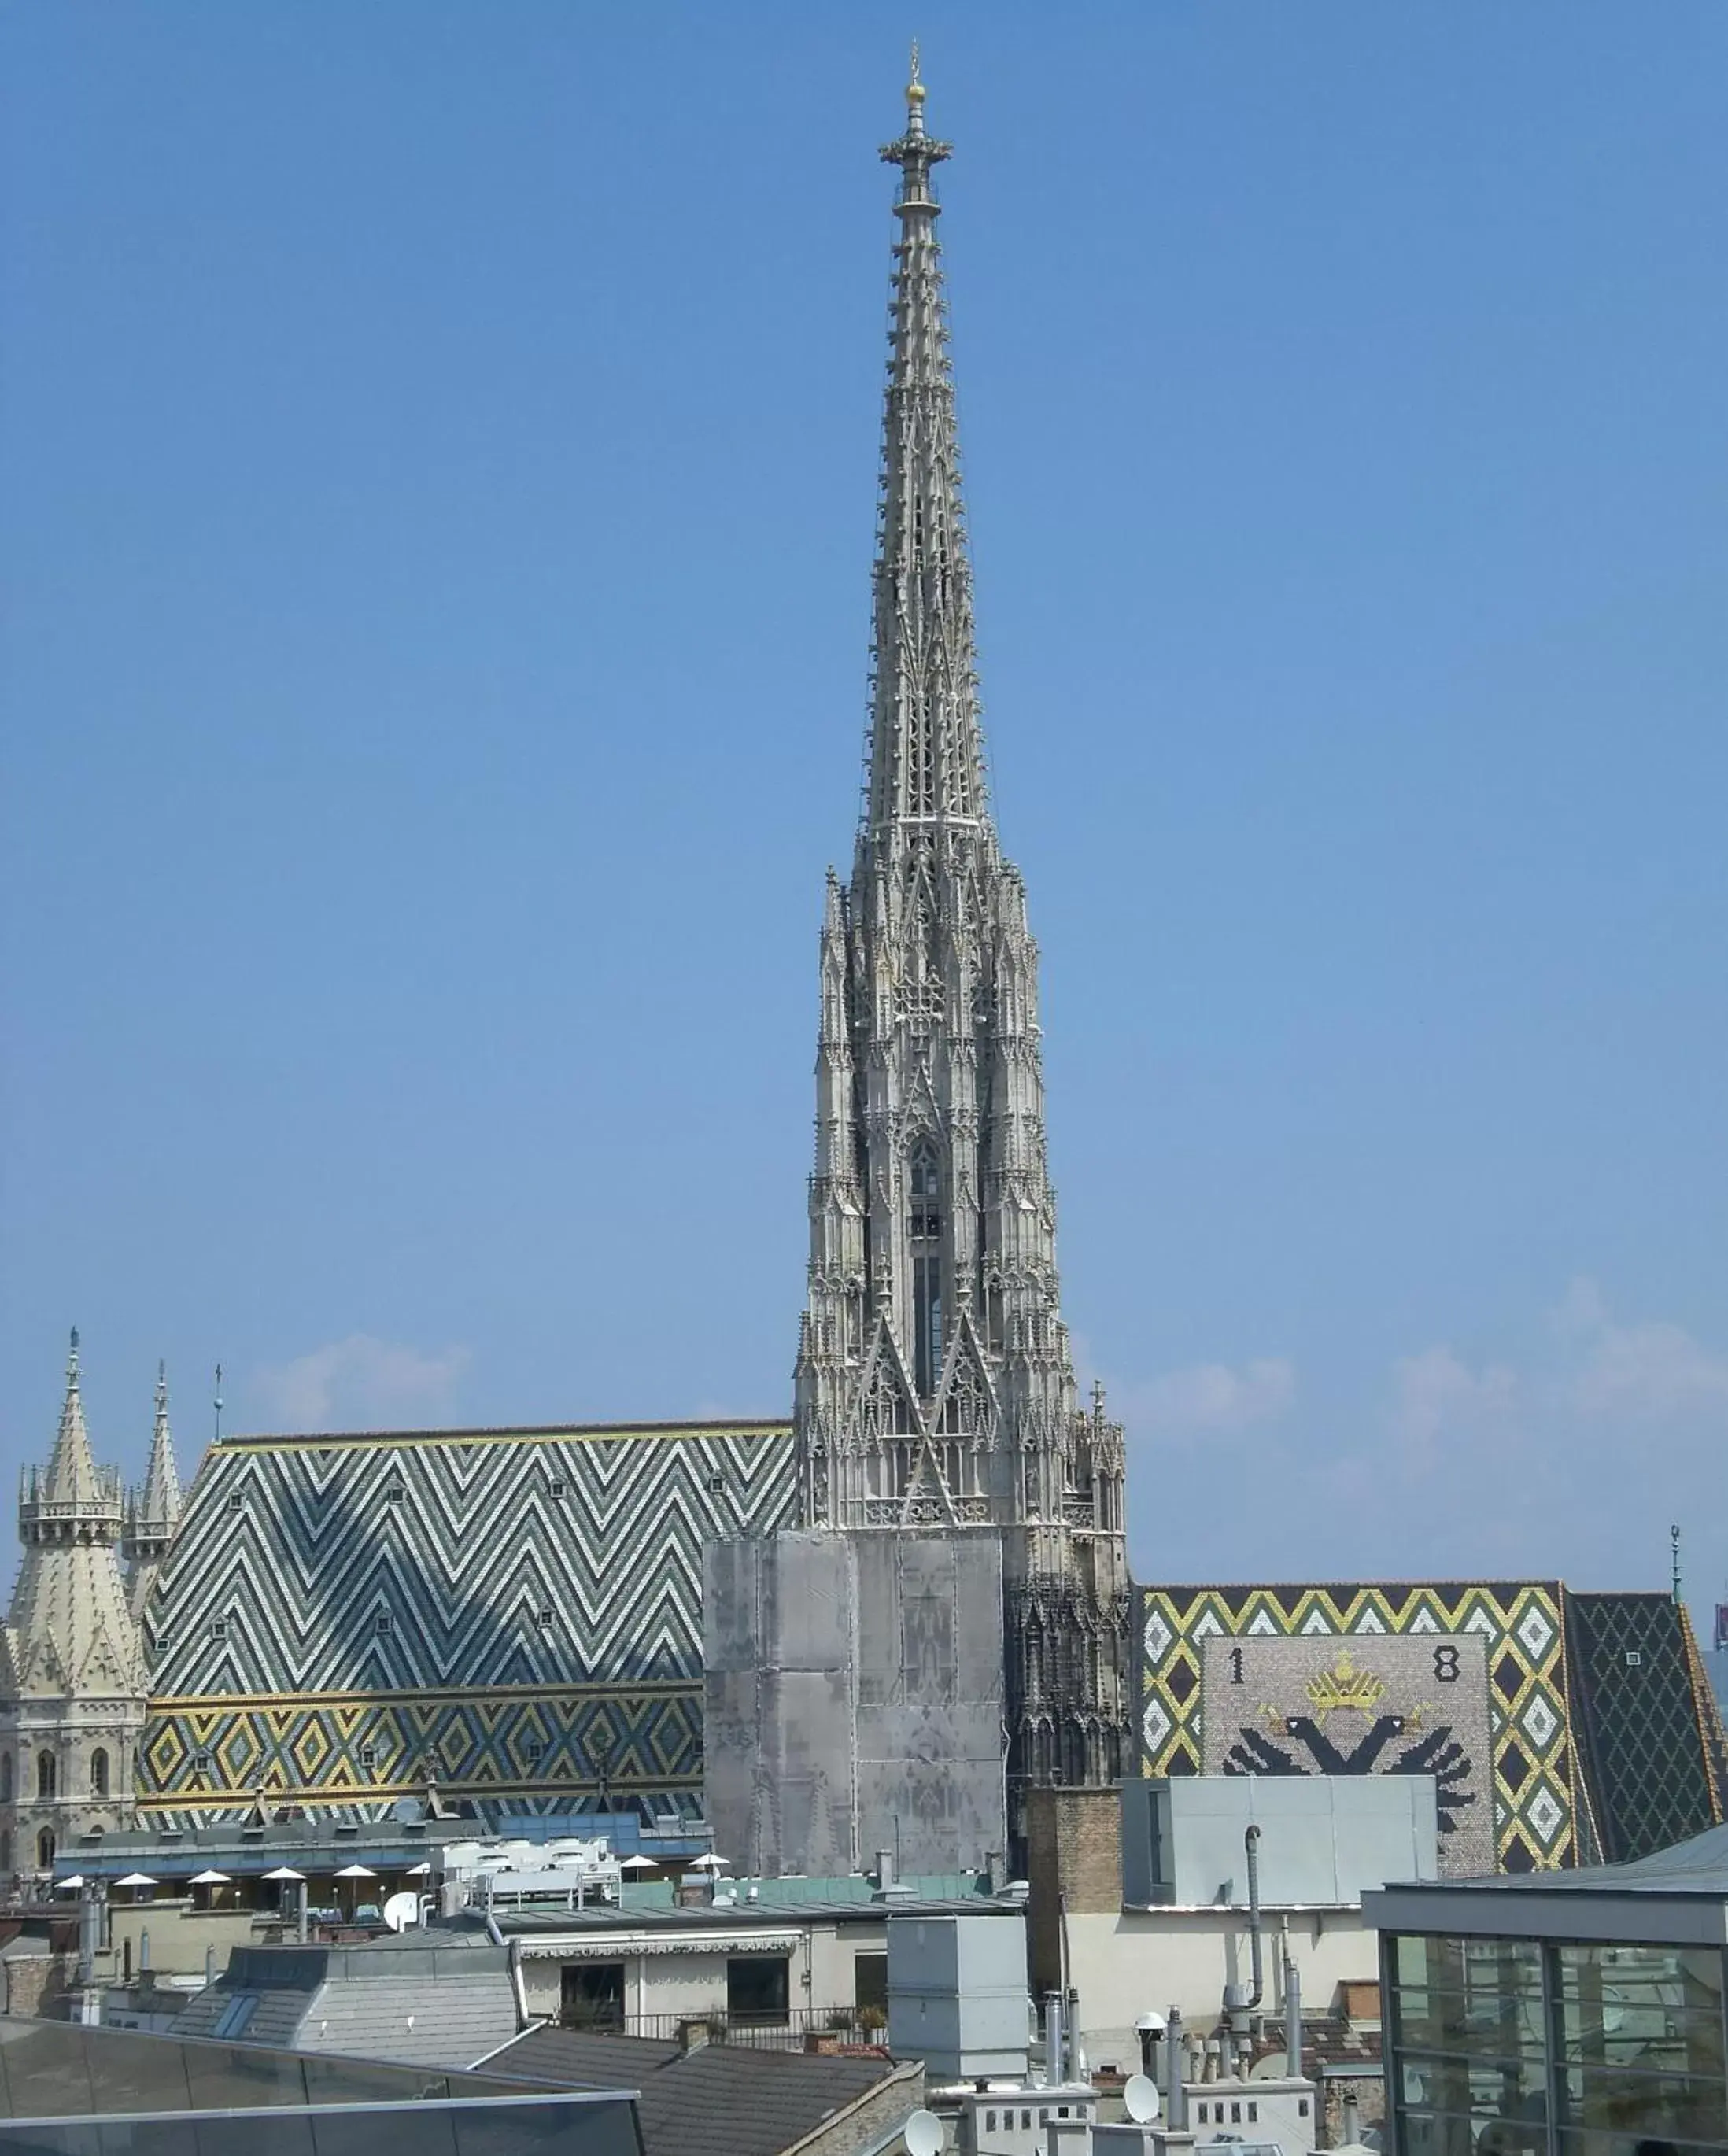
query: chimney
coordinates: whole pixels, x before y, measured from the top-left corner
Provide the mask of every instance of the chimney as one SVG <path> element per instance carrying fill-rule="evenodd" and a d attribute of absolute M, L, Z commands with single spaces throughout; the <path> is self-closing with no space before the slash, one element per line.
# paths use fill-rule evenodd
<path fill-rule="evenodd" d="M 1064 2078 L 1064 1999 L 1061 1990 L 1051 1989 L 1046 1993 L 1044 2010 L 1045 2039 L 1044 2076 L 1047 2085 L 1054 2087 L 1060 2084 Z"/>
<path fill-rule="evenodd" d="M 876 1853 L 876 1884 L 879 1892 L 887 1892 L 896 1884 L 895 1861 L 892 1851 L 879 1850 Z"/>
<path fill-rule="evenodd" d="M 710 2025 L 705 2018 L 683 2019 L 678 2023 L 677 2040 L 681 2053 L 686 2056 L 709 2045 L 711 2035 Z"/>

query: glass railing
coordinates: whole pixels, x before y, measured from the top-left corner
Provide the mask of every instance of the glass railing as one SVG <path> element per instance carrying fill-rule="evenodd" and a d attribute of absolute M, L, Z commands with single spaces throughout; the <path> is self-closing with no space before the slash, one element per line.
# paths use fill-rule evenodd
<path fill-rule="evenodd" d="M 631 2092 L 536 2092 L 487 2076 L 0 2016 L 0 2156 L 641 2156 Z"/>

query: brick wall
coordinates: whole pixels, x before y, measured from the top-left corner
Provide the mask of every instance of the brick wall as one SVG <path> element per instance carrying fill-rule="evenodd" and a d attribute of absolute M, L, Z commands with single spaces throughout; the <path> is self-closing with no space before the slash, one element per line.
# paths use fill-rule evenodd
<path fill-rule="evenodd" d="M 1064 1903 L 1069 1913 L 1117 1913 L 1122 1906 L 1120 1800 L 1115 1786 L 1033 1789 L 1028 1795 L 1028 1850 L 1032 1976 L 1036 1994 L 1057 1986 L 1061 1982 L 1061 1914 Z"/>
<path fill-rule="evenodd" d="M 75 1974 L 76 1957 L 64 1954 L 33 1954 L 8 1957 L 0 1965 L 0 1975 L 3 1975 L 4 1994 L 0 2008 L 10 2016 L 58 2018 Z"/>

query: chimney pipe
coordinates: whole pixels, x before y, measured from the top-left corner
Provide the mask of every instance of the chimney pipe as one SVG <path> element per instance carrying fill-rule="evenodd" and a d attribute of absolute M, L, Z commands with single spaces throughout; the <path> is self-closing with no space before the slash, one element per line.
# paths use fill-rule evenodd
<path fill-rule="evenodd" d="M 1253 1990 L 1248 2005 L 1250 2013 L 1260 2008 L 1264 1993 L 1264 1971 L 1262 1926 L 1259 1893 L 1258 1845 L 1262 1830 L 1257 1823 L 1250 1823 L 1245 1830 L 1244 1839 L 1249 1905 L 1249 1928 L 1252 1965 Z"/>
<path fill-rule="evenodd" d="M 1079 1994 L 1077 1989 L 1070 1987 L 1066 1994 L 1067 2042 L 1065 2082 L 1072 2087 L 1080 2085 L 1084 2078 L 1082 2062 L 1080 2038 Z"/>
<path fill-rule="evenodd" d="M 1302 2072 L 1303 2046 L 1303 2022 L 1300 1974 L 1293 1959 L 1287 1958 L 1284 1966 L 1287 2071 L 1291 2078 L 1300 2078 Z"/>
<path fill-rule="evenodd" d="M 1187 2128 L 1187 2109 L 1184 2072 L 1184 2036 L 1179 2010 L 1172 2005 L 1167 2012 L 1165 2037 L 1166 2087 L 1165 2112 L 1167 2127 L 1173 2131 Z"/>
<path fill-rule="evenodd" d="M 1050 1989 L 1045 1994 L 1045 2080 L 1048 2086 L 1058 2086 L 1064 2078 L 1064 1999 L 1060 1989 Z"/>

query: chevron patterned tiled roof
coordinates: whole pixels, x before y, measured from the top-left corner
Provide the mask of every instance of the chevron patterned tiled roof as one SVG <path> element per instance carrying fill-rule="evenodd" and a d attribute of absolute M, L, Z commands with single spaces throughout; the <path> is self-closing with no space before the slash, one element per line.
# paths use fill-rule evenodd
<path fill-rule="evenodd" d="M 790 1517 L 795 1488 L 789 1424 L 726 1423 L 228 1439 L 205 1455 L 151 1599 L 152 1708 L 145 1743 L 145 1800 L 208 1805 L 270 1785 L 311 1800 L 389 1795 L 418 1785 L 431 1763 L 449 1787 L 574 1799 L 606 1769 L 616 1791 L 700 1788 L 701 1544 L 710 1537 L 772 1532 Z"/>

